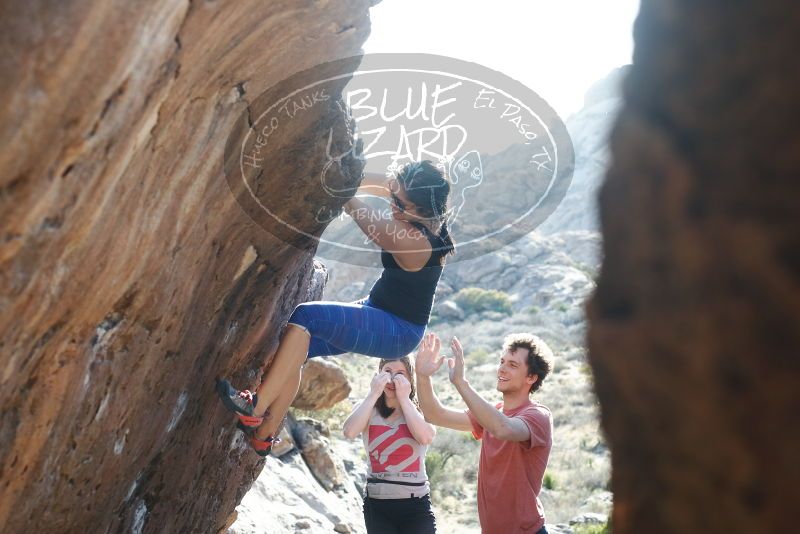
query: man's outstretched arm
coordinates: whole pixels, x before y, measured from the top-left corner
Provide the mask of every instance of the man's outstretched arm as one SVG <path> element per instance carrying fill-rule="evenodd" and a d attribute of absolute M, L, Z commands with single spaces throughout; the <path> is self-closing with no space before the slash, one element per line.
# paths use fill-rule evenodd
<path fill-rule="evenodd" d="M 462 431 L 473 431 L 469 418 L 465 412 L 452 409 L 443 406 L 434 392 L 431 377 L 441 366 L 444 358 L 439 356 L 440 342 L 438 337 L 434 334 L 426 334 L 422 341 L 416 360 L 417 393 L 420 406 L 426 421 L 432 424 Z"/>
<path fill-rule="evenodd" d="M 471 387 L 464 374 L 464 363 L 463 350 L 458 340 L 454 338 L 451 344 L 454 358 L 448 360 L 450 379 L 467 405 L 471 413 L 482 427 L 496 438 L 507 441 L 521 442 L 530 440 L 531 436 L 529 427 L 520 418 L 508 417 L 484 399 Z"/>

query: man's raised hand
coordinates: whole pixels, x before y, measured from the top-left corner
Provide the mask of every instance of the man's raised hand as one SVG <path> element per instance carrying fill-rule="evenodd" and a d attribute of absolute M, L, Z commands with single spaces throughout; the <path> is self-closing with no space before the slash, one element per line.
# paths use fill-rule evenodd
<path fill-rule="evenodd" d="M 440 356 L 441 343 L 439 337 L 432 333 L 424 335 L 416 359 L 416 372 L 420 375 L 430 377 L 440 368 L 444 360 L 444 356 Z"/>
<path fill-rule="evenodd" d="M 451 383 L 457 385 L 461 382 L 465 382 L 463 349 L 458 339 L 454 336 L 451 342 L 451 349 L 453 354 L 453 358 L 448 358 L 449 376 Z"/>

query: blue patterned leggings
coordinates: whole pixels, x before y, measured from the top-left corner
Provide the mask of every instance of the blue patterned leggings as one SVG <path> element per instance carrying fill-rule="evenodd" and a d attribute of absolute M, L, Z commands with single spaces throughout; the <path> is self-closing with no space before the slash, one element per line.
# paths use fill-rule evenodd
<path fill-rule="evenodd" d="M 353 303 L 347 303 L 328 301 L 313 301 L 298 305 L 287 322 L 299 326 L 306 330 L 311 336 L 308 357 L 334 355 L 351 352 L 387 359 L 395 359 L 405 356 L 415 349 L 423 337 L 426 326 L 409 322 L 391 313 L 375 307 L 366 298 Z"/>

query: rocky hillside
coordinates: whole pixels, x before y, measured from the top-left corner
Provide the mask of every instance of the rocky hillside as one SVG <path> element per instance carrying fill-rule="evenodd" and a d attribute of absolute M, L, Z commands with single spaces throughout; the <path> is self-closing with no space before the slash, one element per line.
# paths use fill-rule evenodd
<path fill-rule="evenodd" d="M 558 208 L 538 229 L 544 233 L 552 233 L 570 230 L 584 230 L 599 231 L 599 224 L 597 204 L 597 193 L 610 160 L 608 140 L 614 119 L 622 104 L 622 83 L 631 66 L 625 66 L 614 70 L 601 80 L 592 85 L 585 95 L 583 108 L 568 118 L 566 123 L 573 146 L 576 161 L 575 170 L 570 188 Z"/>
<path fill-rule="evenodd" d="M 368 0 L 296 2 L 158 0 L 145 3 L 85 1 L 5 3 L 0 25 L 4 53 L 0 59 L 0 224 L 0 411 L 0 523 L 4 532 L 213 532 L 222 527 L 263 465 L 242 441 L 213 393 L 214 375 L 228 375 L 238 384 L 254 385 L 294 304 L 314 297 L 313 239 L 297 239 L 290 245 L 256 225 L 235 200 L 222 173 L 226 138 L 248 129 L 248 111 L 259 113 L 255 97 L 293 73 L 324 61 L 358 54 L 369 32 Z M 324 230 L 308 206 L 338 208 L 310 179 L 322 166 L 329 132 L 338 154 L 353 146 L 352 125 L 341 109 L 339 81 L 329 87 L 329 98 L 272 138 L 263 153 L 271 171 L 254 177 L 253 187 L 261 199 L 285 195 L 277 214 L 313 236 Z M 339 189 L 353 188 L 360 178 L 360 161 L 344 161 L 328 180 Z"/>

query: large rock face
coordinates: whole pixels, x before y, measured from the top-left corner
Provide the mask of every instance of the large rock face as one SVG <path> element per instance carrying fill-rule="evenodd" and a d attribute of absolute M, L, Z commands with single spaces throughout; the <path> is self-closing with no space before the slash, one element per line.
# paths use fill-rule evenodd
<path fill-rule="evenodd" d="M 234 431 L 232 421 L 213 394 L 214 375 L 231 375 L 237 384 L 255 385 L 263 365 L 277 345 L 280 328 L 295 304 L 314 295 L 313 239 L 295 239 L 293 248 L 257 226 L 238 206 L 221 172 L 226 137 L 252 98 L 292 73 L 327 60 L 357 54 L 368 32 L 368 0 L 341 0 L 298 2 L 160 0 L 143 4 L 86 0 L 51 3 L 23 2 L 6 5 L 0 24 L 4 53 L 0 62 L 0 170 L 0 409 L 0 522 L 5 533 L 44 529 L 60 532 L 214 532 L 223 525 L 262 465 Z M 309 177 L 319 170 L 329 128 L 339 149 L 352 144 L 352 128 L 335 97 L 307 113 L 303 127 L 284 131 L 265 151 L 273 166 L 258 182 L 260 195 L 279 191 L 292 199 L 278 214 L 315 236 L 324 229 L 312 216 L 315 208 L 329 201 Z M 357 183 L 359 162 L 349 161 L 332 180 L 345 189 Z M 303 157 L 286 158 L 296 144 L 302 143 Z"/>
<path fill-rule="evenodd" d="M 717 2 L 645 1 L 636 24 L 634 65 L 626 81 L 626 102 L 612 140 L 613 163 L 600 197 L 605 259 L 590 309 L 590 355 L 613 459 L 614 533 L 704 532 L 796 532 L 796 510 L 800 497 L 800 424 L 800 209 L 800 135 L 797 112 L 800 78 L 796 53 L 800 44 L 800 3 L 784 1 Z"/>

